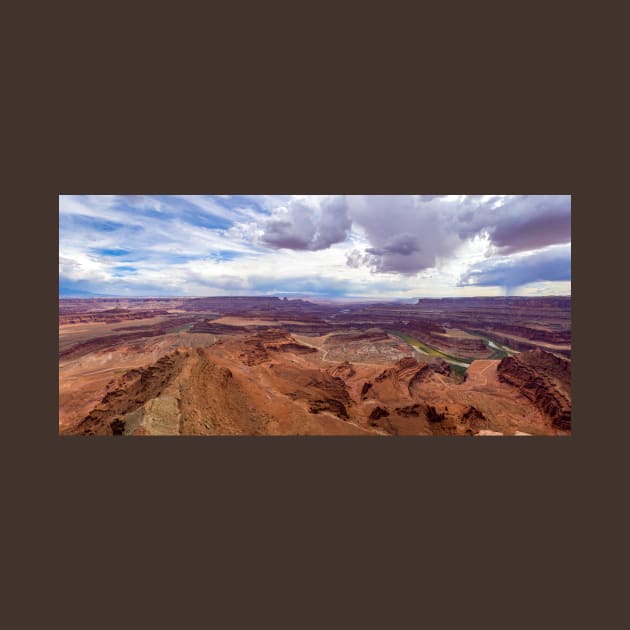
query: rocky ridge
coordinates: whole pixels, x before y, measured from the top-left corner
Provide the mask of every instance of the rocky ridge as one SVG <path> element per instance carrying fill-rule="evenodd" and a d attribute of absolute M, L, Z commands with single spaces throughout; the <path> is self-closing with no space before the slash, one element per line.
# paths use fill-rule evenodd
<path fill-rule="evenodd" d="M 553 426 L 563 430 L 571 430 L 571 366 L 569 361 L 560 358 L 551 353 L 537 349 L 528 352 L 522 353 L 515 357 L 507 357 L 501 360 L 497 369 L 500 381 L 518 388 L 521 393 L 538 407 L 550 420 Z"/>

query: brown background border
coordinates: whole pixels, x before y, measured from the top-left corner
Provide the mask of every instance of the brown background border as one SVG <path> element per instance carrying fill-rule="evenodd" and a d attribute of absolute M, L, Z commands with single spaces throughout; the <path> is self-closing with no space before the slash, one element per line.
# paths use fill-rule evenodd
<path fill-rule="evenodd" d="M 20 55 L 19 103 L 10 120 L 17 137 L 12 161 L 21 173 L 9 214 L 23 223 L 23 241 L 4 235 L 16 271 L 36 262 L 9 287 L 9 303 L 19 318 L 8 352 L 16 360 L 9 395 L 15 406 L 4 425 L 22 435 L 5 437 L 10 590 L 7 598 L 23 628 L 61 622 L 67 627 L 195 626 L 242 627 L 498 627 L 568 627 L 576 621 L 610 628 L 620 584 L 611 573 L 627 521 L 622 511 L 627 468 L 620 412 L 611 408 L 609 391 L 623 388 L 623 373 L 602 350 L 597 326 L 616 286 L 603 268 L 613 244 L 615 198 L 606 182 L 596 180 L 612 123 L 575 90 L 582 62 L 570 59 L 575 45 L 575 13 L 547 11 L 494 25 L 495 14 L 473 25 L 468 14 L 410 16 L 395 22 L 382 13 L 281 13 L 294 27 L 262 28 L 268 10 L 254 9 L 229 17 L 218 11 L 184 24 L 156 7 L 142 14 L 42 14 L 24 20 L 35 46 Z M 441 438 L 364 439 L 356 438 L 71 439 L 57 437 L 57 194 L 228 193 L 394 193 L 569 193 L 573 195 L 574 434 L 571 438 L 472 440 Z M 605 316 L 607 330 L 624 323 L 616 311 Z"/>

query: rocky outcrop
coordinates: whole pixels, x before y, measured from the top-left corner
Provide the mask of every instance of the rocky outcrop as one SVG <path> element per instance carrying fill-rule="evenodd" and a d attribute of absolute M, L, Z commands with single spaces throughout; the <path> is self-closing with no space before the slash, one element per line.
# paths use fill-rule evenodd
<path fill-rule="evenodd" d="M 361 391 L 361 399 L 363 400 L 367 398 L 367 395 L 370 390 L 373 386 L 373 384 L 368 381 L 363 384 Z"/>
<path fill-rule="evenodd" d="M 386 381 L 390 381 L 397 386 L 401 384 L 407 387 L 410 395 L 414 386 L 429 378 L 434 374 L 441 374 L 445 376 L 451 376 L 452 372 L 450 367 L 445 361 L 437 361 L 430 363 L 420 364 L 417 360 L 412 357 L 405 357 L 397 362 L 393 368 L 389 368 L 380 373 L 375 379 L 375 383 L 382 383 Z"/>
<path fill-rule="evenodd" d="M 381 407 L 377 407 L 373 410 L 369 424 L 377 427 L 393 435 L 416 435 L 420 434 L 445 435 L 456 433 L 454 426 L 448 422 L 446 413 L 438 410 L 435 406 L 424 403 L 415 403 L 405 406 L 396 407 L 391 410 L 384 409 L 386 415 L 381 412 Z"/>
<path fill-rule="evenodd" d="M 261 340 L 255 339 L 253 340 L 248 340 L 244 342 L 245 349 L 239 356 L 239 357 L 243 363 L 249 366 L 258 365 L 270 360 L 271 358 L 264 344 Z"/>
<path fill-rule="evenodd" d="M 294 401 L 305 403 L 306 409 L 312 414 L 328 412 L 344 420 L 349 418 L 348 408 L 352 403 L 345 381 L 341 377 L 331 375 L 327 370 L 312 368 L 305 368 L 292 362 L 275 362 L 266 368 L 271 371 L 277 391 Z"/>
<path fill-rule="evenodd" d="M 497 369 L 499 380 L 518 388 L 520 392 L 539 408 L 550 420 L 553 426 L 559 429 L 566 430 L 571 430 L 571 373 L 570 362 L 539 349 L 520 354 L 515 357 L 507 357 L 501 360 Z"/>
<path fill-rule="evenodd" d="M 347 407 L 352 402 L 343 379 L 338 377 L 331 376 L 323 371 L 315 375 L 306 383 L 306 393 L 305 397 L 309 402 L 309 411 L 312 413 L 319 413 L 322 411 L 328 411 L 344 419 L 348 419 Z"/>
<path fill-rule="evenodd" d="M 126 427 L 126 423 L 122 419 L 118 418 L 110 423 L 110 427 L 113 435 L 123 435 Z"/>
<path fill-rule="evenodd" d="M 334 367 L 329 370 L 329 373 L 333 376 L 343 378 L 344 380 L 350 378 L 356 374 L 356 372 L 352 364 L 346 361 Z"/>
<path fill-rule="evenodd" d="M 78 424 L 76 433 L 83 435 L 114 434 L 122 434 L 125 428 L 125 424 L 121 417 L 143 406 L 146 402 L 159 396 L 167 385 L 179 372 L 187 356 L 185 352 L 176 351 L 161 358 L 155 363 L 145 368 L 128 370 L 114 383 L 98 405 Z"/>
<path fill-rule="evenodd" d="M 317 414 L 323 411 L 330 412 L 339 417 L 347 420 L 349 418 L 346 406 L 340 401 L 330 398 L 326 398 L 322 399 L 317 399 L 309 402 L 309 409 L 310 413 Z"/>
<path fill-rule="evenodd" d="M 393 379 L 407 381 L 407 382 L 417 374 L 425 370 L 429 366 L 425 365 L 420 365 L 417 360 L 411 357 L 405 357 L 397 362 L 397 363 L 394 367 L 386 369 L 376 376 L 375 381 L 380 383 L 387 379 Z"/>
<path fill-rule="evenodd" d="M 390 435 L 398 435 L 398 431 L 397 427 L 393 426 L 390 420 L 390 414 L 388 410 L 380 406 L 376 406 L 372 411 L 368 417 L 368 425 L 373 428 Z"/>
<path fill-rule="evenodd" d="M 251 400 L 232 370 L 209 359 L 206 348 L 181 348 L 146 367 L 129 370 L 109 386 L 107 394 L 70 433 L 82 435 L 235 435 L 239 434 L 256 435 L 262 433 L 268 419 L 265 414 L 253 408 Z"/>
<path fill-rule="evenodd" d="M 460 424 L 466 425 L 468 429 L 479 431 L 477 430 L 486 429 L 488 425 L 488 420 L 484 414 L 474 406 L 469 406 L 460 418 Z"/>
<path fill-rule="evenodd" d="M 269 361 L 271 358 L 270 352 L 290 352 L 298 354 L 309 354 L 319 352 L 316 348 L 302 344 L 297 343 L 293 337 L 286 331 L 277 329 L 271 329 L 259 332 L 243 341 L 243 350 L 240 354 L 240 358 L 242 362 L 249 366 L 257 365 Z"/>
<path fill-rule="evenodd" d="M 432 343 L 443 352 L 451 356 L 460 357 L 464 357 L 470 359 L 480 359 L 487 358 L 492 355 L 492 351 L 482 339 L 473 337 L 457 337 L 441 335 L 438 337 L 432 337 Z"/>
<path fill-rule="evenodd" d="M 434 406 L 429 405 L 426 412 L 427 418 L 429 422 L 434 423 L 443 421 L 445 418 L 445 414 L 438 412 Z"/>
<path fill-rule="evenodd" d="M 405 417 L 417 417 L 424 413 L 425 406 L 417 403 L 415 404 L 396 408 L 395 411 L 398 415 Z"/>
<path fill-rule="evenodd" d="M 372 411 L 369 416 L 370 419 L 375 420 L 379 419 L 383 417 L 386 417 L 390 415 L 388 411 L 384 408 L 379 406 L 376 406 Z"/>

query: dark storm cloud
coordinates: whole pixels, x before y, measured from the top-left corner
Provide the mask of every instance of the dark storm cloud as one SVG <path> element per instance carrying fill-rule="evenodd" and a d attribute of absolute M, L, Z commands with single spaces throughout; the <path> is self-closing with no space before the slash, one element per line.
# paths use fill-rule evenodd
<path fill-rule="evenodd" d="M 348 254 L 347 262 L 350 267 L 369 266 L 373 271 L 411 275 L 431 267 L 452 256 L 464 242 L 478 235 L 485 235 L 500 255 L 539 249 L 548 245 L 571 242 L 571 197 L 555 195 L 488 196 L 475 195 L 452 197 L 437 195 L 369 195 L 331 197 L 320 201 L 294 199 L 262 223 L 261 244 L 277 249 L 308 250 L 323 250 L 346 239 L 353 225 L 364 233 L 370 245 L 361 252 L 356 250 Z"/>
<path fill-rule="evenodd" d="M 461 196 L 456 198 L 425 195 L 407 196 L 377 196 L 349 197 L 350 217 L 356 225 L 363 229 L 370 243 L 363 253 L 351 251 L 347 260 L 349 266 L 368 265 L 373 271 L 410 274 L 435 266 L 440 259 L 447 259 L 468 239 L 485 234 L 501 255 L 538 249 L 549 245 L 571 242 L 571 196 L 535 195 L 504 197 Z"/>
<path fill-rule="evenodd" d="M 510 289 L 535 282 L 548 281 L 571 281 L 571 245 L 560 245 L 523 255 L 490 259 L 473 266 L 460 280 L 457 286 L 498 286 Z"/>
<path fill-rule="evenodd" d="M 477 198 L 469 198 L 460 204 L 458 212 L 458 233 L 461 238 L 471 237 L 481 232 L 486 232 L 492 242 L 502 254 L 506 254 L 537 249 L 550 245 L 571 242 L 571 195 L 523 195 L 508 198 L 497 204 L 496 198 L 481 203 Z"/>
<path fill-rule="evenodd" d="M 310 217 L 301 211 L 294 210 L 290 220 L 274 219 L 269 220 L 265 225 L 265 229 L 262 239 L 263 243 L 274 248 L 284 248 L 296 250 L 304 250 L 309 249 L 309 245 L 313 240 L 315 233 L 315 227 Z"/>
<path fill-rule="evenodd" d="M 344 197 L 334 197 L 325 200 L 317 207 L 300 200 L 293 200 L 273 218 L 268 219 L 263 225 L 262 243 L 276 249 L 310 250 L 312 251 L 325 249 L 336 243 L 344 241 L 351 227 L 351 222 L 347 215 L 347 207 Z"/>
<path fill-rule="evenodd" d="M 386 240 L 382 248 L 370 248 L 366 249 L 367 253 L 380 256 L 387 254 L 399 254 L 405 256 L 420 251 L 420 248 L 417 237 L 411 234 L 399 234 Z"/>
<path fill-rule="evenodd" d="M 447 257 L 453 254 L 462 241 L 450 224 L 453 218 L 454 204 L 442 201 L 439 197 L 402 195 L 398 196 L 354 196 L 348 198 L 349 215 L 353 222 L 362 229 L 371 245 L 362 253 L 351 253 L 348 257 L 349 266 L 367 265 L 374 271 L 391 273 L 414 274 L 423 269 L 435 266 L 438 258 Z"/>

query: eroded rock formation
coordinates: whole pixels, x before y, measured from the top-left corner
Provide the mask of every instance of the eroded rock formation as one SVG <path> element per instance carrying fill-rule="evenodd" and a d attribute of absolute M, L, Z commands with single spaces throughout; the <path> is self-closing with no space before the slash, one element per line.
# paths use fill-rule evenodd
<path fill-rule="evenodd" d="M 570 362 L 545 351 L 538 349 L 523 353 L 515 357 L 506 357 L 498 365 L 499 380 L 518 388 L 520 392 L 536 405 L 551 421 L 555 427 L 565 430 L 571 430 L 571 371 Z"/>

